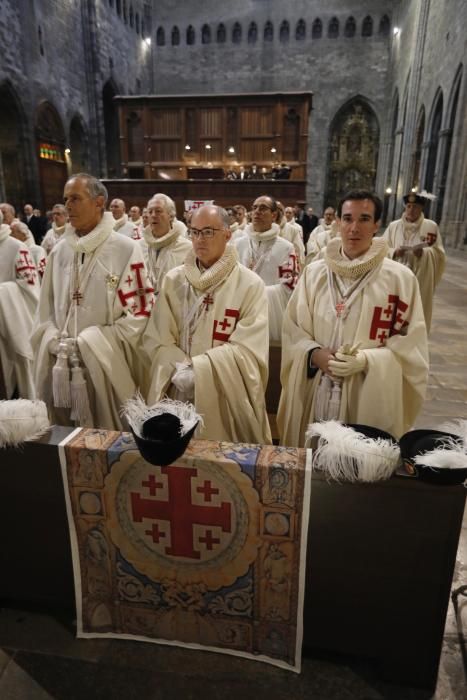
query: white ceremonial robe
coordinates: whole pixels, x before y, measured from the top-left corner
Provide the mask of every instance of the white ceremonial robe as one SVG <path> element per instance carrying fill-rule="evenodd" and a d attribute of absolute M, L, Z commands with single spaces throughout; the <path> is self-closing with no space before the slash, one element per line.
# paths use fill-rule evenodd
<path fill-rule="evenodd" d="M 65 231 L 65 225 L 61 227 L 57 227 L 54 222 L 51 227 L 46 233 L 41 243 L 42 248 L 45 250 L 47 256 L 49 255 L 52 249 L 60 239 Z"/>
<path fill-rule="evenodd" d="M 428 333 L 431 326 L 433 299 L 435 289 L 441 278 L 445 268 L 446 257 L 440 233 L 437 223 L 422 216 L 413 224 L 406 222 L 404 216 L 399 220 L 390 223 L 383 235 L 389 246 L 389 253 L 392 258 L 396 248 L 404 246 L 412 247 L 421 244 L 427 246 L 422 248 L 422 257 L 417 257 L 409 250 L 402 255 L 394 259 L 410 268 L 418 279 Z"/>
<path fill-rule="evenodd" d="M 328 244 L 330 240 L 339 235 L 337 221 L 333 221 L 328 227 L 323 223 L 318 225 L 310 234 L 307 244 L 306 251 L 306 260 L 305 264 L 307 265 L 320 256 L 321 252 Z"/>
<path fill-rule="evenodd" d="M 144 229 L 143 237 L 139 242 L 143 252 L 144 259 L 147 269 L 149 278 L 154 289 L 156 295 L 159 294 L 163 280 L 168 271 L 183 264 L 187 253 L 192 250 L 192 244 L 190 240 L 185 237 L 186 227 L 183 223 L 175 219 L 171 229 L 168 234 L 159 239 L 154 237 L 149 226 Z"/>
<path fill-rule="evenodd" d="M 359 342 L 367 360 L 367 369 L 343 380 L 339 419 L 345 422 L 369 425 L 388 432 L 397 439 L 410 429 L 423 403 L 428 375 L 428 354 L 426 330 L 417 281 L 409 269 L 385 257 L 377 274 L 359 293 L 343 323 L 343 343 L 353 345 Z M 282 390 L 277 419 L 282 444 L 303 447 L 308 424 L 314 421 L 315 396 L 322 374 L 319 369 L 312 379 L 307 376 L 308 353 L 312 348 L 328 346 L 337 322 L 328 283 L 328 267 L 325 259 L 311 263 L 306 267 L 288 306 L 284 319 L 281 377 Z"/>
<path fill-rule="evenodd" d="M 137 240 L 139 239 L 139 235 L 136 229 L 135 233 L 135 227 L 133 223 L 129 219 L 127 214 L 124 214 L 120 219 L 116 220 L 114 218 L 114 225 L 113 227 L 115 231 L 132 239 Z"/>
<path fill-rule="evenodd" d="M 141 216 L 137 221 L 133 221 L 130 217 L 128 220 L 131 224 L 133 227 L 133 233 L 132 237 L 134 240 L 138 240 L 142 239 L 144 226 L 143 221 Z"/>
<path fill-rule="evenodd" d="M 290 296 L 295 286 L 298 275 L 297 259 L 293 245 L 279 235 L 279 225 L 273 224 L 270 230 L 259 234 L 254 231 L 250 223 L 245 230 L 245 235 L 234 242 L 241 263 L 258 274 L 266 285 L 269 319 L 269 333 L 270 341 L 280 344 L 281 340 L 282 318 Z"/>
<path fill-rule="evenodd" d="M 299 269 L 302 269 L 305 261 L 305 247 L 303 241 L 303 235 L 300 228 L 285 221 L 280 226 L 280 236 L 291 243 L 294 247 L 299 265 Z"/>
<path fill-rule="evenodd" d="M 73 288 L 73 273 L 74 251 L 66 237 L 75 231 L 69 224 L 65 236 L 51 251 L 43 281 L 39 309 L 32 340 L 35 355 L 34 376 L 38 398 L 44 400 L 55 420 L 72 425 L 67 408 L 56 412 L 53 405 L 52 384 L 52 370 L 57 357 L 50 350 L 63 331 L 70 337 L 75 337 L 75 310 L 77 343 L 87 379 L 91 411 L 90 426 L 121 430 L 123 426 L 120 416 L 121 403 L 133 396 L 141 381 L 142 369 L 139 354 L 139 341 L 147 323 L 154 300 L 153 290 L 149 282 L 140 246 L 136 242 L 121 236 L 113 231 L 113 216 L 105 212 L 103 219 L 92 233 L 100 231 L 106 236 L 93 252 L 80 254 L 81 268 L 91 270 L 85 286 L 79 289 L 81 297 L 69 315 Z"/>
<path fill-rule="evenodd" d="M 254 274 L 236 261 L 230 272 L 216 288 L 210 287 L 200 292 L 187 279 L 185 265 L 167 272 L 157 303 L 157 312 L 152 313 L 144 338 L 144 349 L 150 363 L 152 379 L 148 399 L 151 405 L 167 393 L 174 399 L 178 393 L 171 382 L 176 363 L 192 359 L 195 379 L 194 401 L 197 412 L 203 416 L 205 426 L 197 432 L 198 437 L 207 439 L 271 444 L 271 437 L 264 399 L 268 374 L 268 324 L 264 283 Z M 186 332 L 183 310 L 202 298 L 188 353 L 182 349 Z"/>
<path fill-rule="evenodd" d="M 232 234 L 230 241 L 231 243 L 239 238 L 245 234 L 245 229 L 247 225 L 247 220 L 245 219 L 241 224 L 234 222 L 230 227 Z"/>
<path fill-rule="evenodd" d="M 10 228 L 4 224 L 0 226 L 0 372 L 2 373 L 5 395 L 0 398 L 11 398 L 16 388 L 20 398 L 35 399 L 35 392 L 32 371 L 33 352 L 29 341 L 39 297 L 39 278 L 29 248 L 16 239 L 10 236 Z"/>

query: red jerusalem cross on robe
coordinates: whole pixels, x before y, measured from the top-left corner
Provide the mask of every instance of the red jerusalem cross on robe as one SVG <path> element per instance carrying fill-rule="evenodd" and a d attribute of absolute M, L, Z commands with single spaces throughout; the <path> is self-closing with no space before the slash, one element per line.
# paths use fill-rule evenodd
<path fill-rule="evenodd" d="M 437 237 L 437 233 L 435 232 L 428 232 L 426 236 L 426 238 L 428 246 L 433 246 L 436 241 Z"/>
<path fill-rule="evenodd" d="M 212 339 L 224 342 L 229 342 L 231 334 L 234 330 L 239 317 L 239 310 L 235 309 L 226 309 L 224 313 L 224 318 L 222 321 L 214 320 L 213 329 L 213 334 Z"/>
<path fill-rule="evenodd" d="M 155 520 L 150 530 L 145 531 L 157 545 L 163 539 L 167 540 L 169 531 L 171 545 L 165 547 L 165 554 L 199 560 L 202 554 L 196 548 L 197 543 L 204 543 L 206 548 L 212 550 L 214 544 L 219 544 L 220 540 L 214 538 L 209 527 L 217 526 L 227 533 L 231 533 L 231 503 L 223 502 L 218 506 L 193 504 L 191 479 L 198 476 L 198 469 L 192 468 L 167 466 L 161 468 L 161 473 L 167 476 L 168 484 L 168 501 L 142 498 L 140 493 L 131 492 L 131 509 L 133 522 L 141 522 L 145 519 Z M 151 496 L 157 495 L 157 489 L 163 487 L 162 483 L 157 482 L 154 475 L 150 475 L 149 480 L 142 482 L 142 486 L 148 488 Z M 203 493 L 205 503 L 211 501 L 211 496 L 219 490 L 211 487 L 211 482 L 205 481 L 203 487 L 198 487 L 196 492 Z M 193 529 L 195 525 L 206 526 L 205 534 L 198 537 L 198 542 L 194 543 L 194 533 Z"/>
<path fill-rule="evenodd" d="M 380 345 L 385 345 L 387 339 L 393 335 L 404 334 L 409 323 L 404 319 L 404 315 L 408 308 L 408 304 L 404 302 L 396 295 L 388 295 L 388 305 L 385 309 L 379 306 L 375 307 L 371 324 L 370 333 L 370 339 L 380 339 Z"/>
<path fill-rule="evenodd" d="M 36 268 L 32 259 L 30 255 L 29 250 L 22 249 L 19 252 L 21 258 L 17 260 L 16 269 L 17 276 L 27 281 L 28 284 L 33 285 L 35 284 L 36 276 Z"/>
<path fill-rule="evenodd" d="M 289 254 L 289 264 L 286 266 L 278 266 L 279 278 L 286 280 L 284 283 L 292 292 L 295 287 L 297 281 L 298 275 L 297 256 L 293 254 Z"/>
<path fill-rule="evenodd" d="M 130 264 L 130 270 L 135 273 L 134 288 L 125 293 L 119 287 L 118 293 L 122 306 L 128 306 L 128 300 L 132 300 L 131 309 L 134 316 L 150 316 L 150 308 L 148 308 L 148 302 L 149 300 L 149 306 L 152 306 L 151 302 L 154 289 L 149 286 L 146 287 L 142 278 L 142 274 L 144 270 L 144 262 L 139 262 Z M 133 282 L 133 277 L 129 283 L 130 276 L 128 276 L 125 281 L 129 287 Z M 148 301 L 146 295 L 151 295 Z"/>

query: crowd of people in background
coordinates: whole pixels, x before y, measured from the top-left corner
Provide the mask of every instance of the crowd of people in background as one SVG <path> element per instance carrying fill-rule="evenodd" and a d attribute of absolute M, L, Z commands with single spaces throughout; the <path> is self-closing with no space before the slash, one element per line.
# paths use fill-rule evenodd
<path fill-rule="evenodd" d="M 28 202 L 20 219 L 11 203 L 0 203 L 0 387 L 3 397 L 42 398 L 55 422 L 118 429 L 126 427 L 120 414 L 121 404 L 139 390 L 150 403 L 166 396 L 193 402 L 205 420 L 198 436 L 244 442 L 271 442 L 264 398 L 268 375 L 269 346 L 282 346 L 282 391 L 277 423 L 284 444 L 302 446 L 309 421 L 332 419 L 373 424 L 397 437 L 410 427 L 423 401 L 428 371 L 427 332 L 430 328 L 433 293 L 443 272 L 445 256 L 438 226 L 422 214 L 428 196 L 411 192 L 406 195 L 401 219 L 391 224 L 381 237 L 381 202 L 373 192 L 350 191 L 337 206 L 327 205 L 320 220 L 306 202 L 282 203 L 266 193 L 246 206 L 239 204 L 224 208 L 211 203 L 186 211 L 179 220 L 173 199 L 158 192 L 143 206 L 116 198 L 107 203 L 107 190 L 99 180 L 85 173 L 72 176 L 65 185 L 64 204 L 58 203 L 44 216 Z"/>

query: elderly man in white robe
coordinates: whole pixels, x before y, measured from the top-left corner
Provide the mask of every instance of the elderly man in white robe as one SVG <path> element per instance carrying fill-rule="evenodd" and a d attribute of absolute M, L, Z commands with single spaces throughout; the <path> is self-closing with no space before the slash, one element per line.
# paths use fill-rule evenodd
<path fill-rule="evenodd" d="M 111 202 L 109 208 L 112 213 L 114 220 L 114 230 L 119 233 L 133 239 L 139 238 L 135 234 L 135 229 L 133 224 L 129 219 L 126 213 L 126 206 L 124 200 L 115 197 Z"/>
<path fill-rule="evenodd" d="M 132 205 L 129 211 L 129 220 L 133 227 L 133 239 L 138 240 L 142 238 L 142 234 L 144 226 L 140 207 L 136 205 Z"/>
<path fill-rule="evenodd" d="M 39 298 L 39 278 L 35 265 L 28 247 L 11 235 L 10 226 L 3 223 L 3 214 L 0 210 L 0 399 L 10 399 L 16 393 L 22 398 L 31 399 L 35 398 L 35 393 L 32 370 L 33 355 L 30 340 L 31 329 Z M 13 220 L 13 225 L 20 222 Z"/>
<path fill-rule="evenodd" d="M 260 196 L 255 201 L 252 208 L 252 223 L 247 225 L 245 229 L 245 235 L 233 242 L 238 252 L 240 262 L 260 276 L 266 286 L 268 305 L 270 342 L 280 344 L 283 314 L 298 277 L 298 262 L 294 247 L 291 243 L 280 236 L 280 227 L 276 222 L 278 215 L 278 208 L 276 200 L 269 196 Z"/>
<path fill-rule="evenodd" d="M 246 214 L 247 214 L 246 209 L 243 205 L 235 205 L 232 210 L 235 220 L 230 226 L 232 234 L 231 242 L 232 242 L 243 235 L 248 222 Z"/>
<path fill-rule="evenodd" d="M 60 239 L 64 232 L 67 221 L 67 215 L 65 206 L 62 204 L 55 204 L 52 209 L 52 226 L 46 233 L 40 245 L 44 248 L 47 256 L 49 255 L 52 249 Z"/>
<path fill-rule="evenodd" d="M 147 207 L 149 215 L 149 225 L 143 230 L 143 237 L 139 242 L 142 248 L 150 280 L 156 295 L 159 294 L 163 280 L 168 271 L 182 264 L 188 252 L 192 250 L 191 242 L 186 237 L 186 225 L 176 218 L 176 209 L 174 201 L 165 194 L 156 194 L 149 201 Z"/>
<path fill-rule="evenodd" d="M 382 237 L 388 242 L 390 257 L 410 268 L 418 279 L 427 329 L 429 333 L 431 325 L 433 300 L 435 289 L 441 278 L 445 268 L 445 253 L 439 229 L 435 222 L 424 217 L 423 210 L 428 200 L 435 197 L 424 192 L 418 193 L 411 192 L 404 196 L 405 209 L 401 219 L 391 222 Z"/>
<path fill-rule="evenodd" d="M 290 301 L 284 318 L 281 381 L 283 387 L 278 412 L 278 423 L 282 444 L 303 447 L 307 425 L 317 420 L 337 419 L 351 423 L 367 424 L 385 431 L 398 438 L 411 427 L 421 407 L 424 398 L 428 374 L 428 354 L 426 330 L 417 280 L 411 271 L 387 257 L 387 242 L 381 238 L 373 238 L 379 227 L 382 206 L 380 199 L 370 191 L 354 191 L 345 196 L 339 207 L 341 238 L 334 238 L 326 247 L 323 258 L 307 266 Z"/>
<path fill-rule="evenodd" d="M 277 201 L 278 211 L 277 222 L 280 229 L 280 236 L 292 243 L 294 247 L 299 270 L 301 270 L 305 261 L 305 248 L 302 236 L 301 227 L 289 223 L 285 215 L 285 209 L 281 202 Z"/>
<path fill-rule="evenodd" d="M 336 220 L 335 209 L 332 207 L 327 207 L 324 212 L 323 220 L 319 225 L 314 228 L 309 237 L 306 248 L 306 264 L 309 264 L 311 261 L 319 256 L 321 252 L 327 245 L 331 239 L 339 235 L 338 227 L 338 223 Z"/>
<path fill-rule="evenodd" d="M 167 394 L 172 398 L 194 401 L 197 412 L 203 415 L 204 427 L 198 430 L 198 437 L 238 442 L 271 443 L 271 437 L 264 399 L 268 370 L 268 321 L 265 287 L 259 277 L 239 263 L 236 248 L 227 244 L 231 236 L 227 212 L 219 207 L 207 204 L 194 212 L 189 231 L 194 246 L 183 265 L 167 273 L 157 302 L 158 308 L 152 314 L 144 339 L 144 348 L 151 366 L 151 384 L 148 399 L 151 404 Z"/>
<path fill-rule="evenodd" d="M 11 225 L 11 235 L 29 248 L 30 252 L 38 273 L 39 280 L 42 281 L 47 261 L 45 252 L 42 246 L 36 244 L 32 233 L 28 227 L 24 222 L 14 221 Z"/>
<path fill-rule="evenodd" d="M 32 338 L 35 355 L 34 377 L 38 397 L 46 402 L 52 419 L 59 424 L 120 429 L 124 428 L 120 416 L 121 404 L 134 394 L 141 381 L 139 350 L 140 337 L 146 326 L 154 300 L 153 290 L 148 279 L 141 249 L 137 242 L 115 232 L 113 215 L 105 211 L 107 191 L 100 181 L 84 172 L 71 177 L 65 185 L 64 195 L 69 221 L 61 240 L 51 251 L 44 276 L 38 313 Z"/>

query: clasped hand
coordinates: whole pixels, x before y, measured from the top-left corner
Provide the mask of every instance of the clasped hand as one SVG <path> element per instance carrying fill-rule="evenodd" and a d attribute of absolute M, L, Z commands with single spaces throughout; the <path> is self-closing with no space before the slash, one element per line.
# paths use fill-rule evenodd
<path fill-rule="evenodd" d="M 367 363 L 367 359 L 365 353 L 359 350 L 360 344 L 360 343 L 351 347 L 347 345 L 342 346 L 335 352 L 334 359 L 329 359 L 328 366 L 333 376 L 343 378 L 351 376 L 366 369 Z"/>

